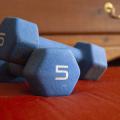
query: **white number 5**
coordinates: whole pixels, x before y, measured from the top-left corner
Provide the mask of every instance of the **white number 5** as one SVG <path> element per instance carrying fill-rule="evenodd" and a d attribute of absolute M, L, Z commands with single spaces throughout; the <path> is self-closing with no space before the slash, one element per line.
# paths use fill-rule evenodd
<path fill-rule="evenodd" d="M 0 33 L 0 46 L 1 48 L 4 44 L 5 35 L 7 34 L 4 33 Z"/>
<path fill-rule="evenodd" d="M 69 71 L 65 69 L 68 69 L 68 66 L 66 65 L 56 65 L 56 73 L 61 74 L 65 74 L 63 77 L 59 76 L 54 79 L 57 80 L 67 80 L 69 75 L 68 72 Z"/>

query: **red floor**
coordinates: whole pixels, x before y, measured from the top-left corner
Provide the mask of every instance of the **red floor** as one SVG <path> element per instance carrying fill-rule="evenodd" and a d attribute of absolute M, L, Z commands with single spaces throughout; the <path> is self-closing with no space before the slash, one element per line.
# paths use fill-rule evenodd
<path fill-rule="evenodd" d="M 11 83 L 9 84 L 5 83 L 5 84 L 1 83 L 0 86 L 0 120 L 120 120 L 120 67 L 110 67 L 101 79 L 97 81 L 79 81 L 72 95 L 65 97 L 43 97 L 33 96 L 28 93 L 27 90 L 23 84 L 15 84 Z"/>

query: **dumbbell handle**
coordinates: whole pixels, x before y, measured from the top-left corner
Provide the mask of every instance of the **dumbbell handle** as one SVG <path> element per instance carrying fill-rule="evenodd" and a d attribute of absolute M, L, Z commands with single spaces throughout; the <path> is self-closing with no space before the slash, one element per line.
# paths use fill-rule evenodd
<path fill-rule="evenodd" d="M 39 48 L 56 48 L 54 47 L 61 48 L 67 48 L 71 50 L 74 55 L 74 57 L 75 57 L 77 62 L 78 62 L 82 59 L 83 55 L 82 57 L 82 52 L 78 49 L 71 46 L 60 43 L 55 41 L 49 40 L 43 37 L 39 37 L 39 43 L 38 41 L 39 46 L 38 44 Z"/>
<path fill-rule="evenodd" d="M 66 45 L 62 43 L 50 40 L 40 36 L 38 40 L 38 42 L 34 43 L 37 49 L 38 48 L 56 48 L 54 47 L 58 48 L 62 48 L 60 49 L 64 48 L 62 49 L 67 48 L 71 50 L 73 54 L 76 59 L 76 60 L 79 64 L 79 61 L 83 58 L 82 53 L 79 49 L 73 47 L 68 45 Z M 10 69 L 11 73 L 17 76 L 22 76 L 22 72 L 24 67 L 21 65 L 19 65 L 11 63 L 9 66 L 10 66 Z"/>

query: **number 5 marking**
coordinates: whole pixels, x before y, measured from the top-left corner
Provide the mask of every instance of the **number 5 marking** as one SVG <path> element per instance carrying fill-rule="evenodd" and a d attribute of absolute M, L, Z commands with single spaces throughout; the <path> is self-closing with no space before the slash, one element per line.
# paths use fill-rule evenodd
<path fill-rule="evenodd" d="M 55 78 L 55 80 L 67 80 L 69 76 L 68 72 L 69 71 L 64 69 L 68 69 L 68 66 L 66 65 L 56 65 L 56 73 L 63 74 L 64 74 L 66 75 L 62 77 L 60 76 Z"/>
<path fill-rule="evenodd" d="M 4 38 L 6 34 L 4 33 L 0 33 L 0 47 L 4 45 L 4 39 L 6 38 Z"/>

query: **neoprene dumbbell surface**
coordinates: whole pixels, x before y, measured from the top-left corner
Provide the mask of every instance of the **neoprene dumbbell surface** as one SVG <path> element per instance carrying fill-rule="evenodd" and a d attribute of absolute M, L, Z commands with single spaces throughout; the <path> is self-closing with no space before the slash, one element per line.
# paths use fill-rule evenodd
<path fill-rule="evenodd" d="M 60 49 L 56 48 L 52 49 L 53 48 L 49 48 L 45 49 L 38 49 L 34 50 L 34 51 L 30 57 L 23 71 L 23 75 L 27 80 L 30 86 L 30 88 L 33 94 L 37 95 L 50 96 L 61 96 L 70 95 L 74 88 L 77 82 L 80 75 L 80 70 L 78 65 L 72 53 L 69 49 Z"/>
<path fill-rule="evenodd" d="M 0 31 L 0 33 L 4 35 L 4 42 L 0 42 L 4 45 L 1 45 L 0 50 L 0 58 L 10 62 L 21 64 L 25 64 L 27 61 L 33 50 L 39 48 L 67 48 L 71 50 L 79 65 L 79 66 L 83 65 L 81 68 L 81 74 L 80 79 L 97 79 L 103 74 L 107 67 L 107 63 L 106 54 L 104 48 L 101 47 L 93 44 L 85 43 L 79 43 L 76 45 L 75 46 L 76 48 L 71 47 L 63 44 L 52 41 L 49 40 L 42 37 L 39 37 L 39 34 L 37 25 L 31 22 L 19 18 L 11 17 L 7 17 L 9 18 L 5 18 L 1 24 Z M 78 47 L 81 46 L 83 47 Z M 86 53 L 88 54 L 83 54 Z"/>

